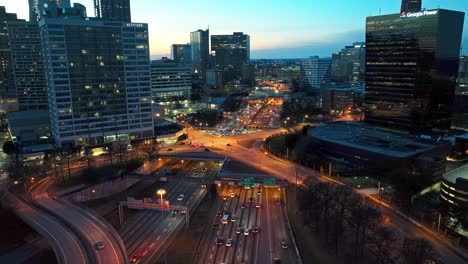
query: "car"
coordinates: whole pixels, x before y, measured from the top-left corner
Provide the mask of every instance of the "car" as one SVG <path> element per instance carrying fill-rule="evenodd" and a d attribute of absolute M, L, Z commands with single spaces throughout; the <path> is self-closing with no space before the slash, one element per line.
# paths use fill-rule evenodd
<path fill-rule="evenodd" d="M 261 204 L 260 203 L 256 203 L 256 207 L 255 205 L 256 208 L 261 208 Z"/>
<path fill-rule="evenodd" d="M 245 204 L 242 204 L 241 207 L 241 209 L 245 209 L 246 205 L 245 207 Z"/>
<path fill-rule="evenodd" d="M 226 247 L 231 247 L 232 245 L 233 239 L 232 238 L 228 238 L 226 241 Z"/>
<path fill-rule="evenodd" d="M 250 229 L 249 228 L 245 228 L 244 233 L 245 236 L 248 236 L 250 233 Z"/>
<path fill-rule="evenodd" d="M 186 210 L 182 210 L 181 213 L 183 215 L 187 214 L 187 211 Z"/>
<path fill-rule="evenodd" d="M 255 226 L 252 230 L 253 233 L 259 233 L 260 230 L 258 226 Z"/>
<path fill-rule="evenodd" d="M 287 242 L 283 241 L 281 242 L 281 246 L 283 249 L 287 249 L 288 247 L 288 246 Z"/>
<path fill-rule="evenodd" d="M 201 187 L 203 188 L 207 188 L 207 185 L 206 184 L 202 184 Z"/>
<path fill-rule="evenodd" d="M 254 201 L 252 197 L 250 197 L 249 200 L 250 204 L 251 203 Z"/>
<path fill-rule="evenodd" d="M 231 222 L 233 222 L 233 223 L 237 221 L 238 217 L 237 215 L 233 215 L 231 218 Z"/>
<path fill-rule="evenodd" d="M 274 264 L 280 264 L 281 262 L 282 261 L 278 258 L 274 258 L 273 263 Z"/>
<path fill-rule="evenodd" d="M 218 211 L 216 215 L 217 218 L 221 217 L 222 215 L 221 211 Z"/>
<path fill-rule="evenodd" d="M 180 142 L 180 145 L 185 145 L 185 143 L 184 142 Z"/>
<path fill-rule="evenodd" d="M 210 152 L 210 149 L 206 148 L 205 149 L 204 151 L 206 152 Z"/>
<path fill-rule="evenodd" d="M 225 144 L 230 147 L 232 145 L 228 143 L 229 144 Z"/>
<path fill-rule="evenodd" d="M 260 189 L 257 193 L 257 195 L 260 195 L 261 193 Z"/>
<path fill-rule="evenodd" d="M 99 243 L 98 241 L 95 245 L 95 247 L 97 250 L 101 250 L 105 248 L 103 247 L 105 247 L 103 242 L 101 240 Z"/>
<path fill-rule="evenodd" d="M 139 257 L 135 255 L 129 259 L 130 263 L 136 263 L 138 261 Z"/>
<path fill-rule="evenodd" d="M 173 149 L 172 148 L 168 148 L 167 151 L 173 151 Z"/>
<path fill-rule="evenodd" d="M 277 205 L 280 205 L 280 200 L 275 200 L 275 204 Z"/>
<path fill-rule="evenodd" d="M 207 168 L 203 168 L 202 171 L 204 174 L 207 170 Z"/>
<path fill-rule="evenodd" d="M 178 201 L 182 201 L 184 197 L 184 194 L 180 194 L 177 199 Z"/>
<path fill-rule="evenodd" d="M 226 196 L 224 196 L 223 199 L 225 201 L 229 198 Z"/>
<path fill-rule="evenodd" d="M 174 219 L 177 215 L 177 211 L 176 210 L 172 211 L 171 217 L 172 216 Z"/>
<path fill-rule="evenodd" d="M 231 198 L 234 198 L 235 196 L 234 192 L 233 194 L 232 192 L 230 195 Z"/>
<path fill-rule="evenodd" d="M 241 234 L 242 232 L 242 227 L 239 226 L 235 228 L 236 235 L 237 234 Z"/>
<path fill-rule="evenodd" d="M 223 245 L 223 238 L 219 237 L 216 239 L 216 245 L 220 246 Z"/>
<path fill-rule="evenodd" d="M 212 226 L 213 229 L 215 229 L 219 228 L 219 223 L 214 223 Z"/>

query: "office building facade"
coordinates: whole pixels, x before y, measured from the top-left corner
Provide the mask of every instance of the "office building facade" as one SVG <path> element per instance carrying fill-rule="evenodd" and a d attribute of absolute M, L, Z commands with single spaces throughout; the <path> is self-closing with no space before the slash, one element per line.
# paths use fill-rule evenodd
<path fill-rule="evenodd" d="M 422 5 L 422 0 L 402 0 L 401 8 L 400 11 L 400 15 L 403 15 L 409 12 L 417 12 L 421 11 Z"/>
<path fill-rule="evenodd" d="M 7 26 L 9 22 L 14 21 L 19 21 L 16 14 L 12 13 L 7 13 L 4 6 L 0 6 L 0 99 L 16 98 L 16 87 L 15 89 L 13 74 L 12 75 L 13 69 L 11 63 L 11 51 L 9 43 L 9 34 Z"/>
<path fill-rule="evenodd" d="M 106 21 L 112 21 L 131 22 L 131 13 L 130 0 L 94 0 L 94 12 L 96 17 Z"/>
<path fill-rule="evenodd" d="M 405 130 L 415 133 L 436 132 L 446 132 L 451 126 L 452 110 L 458 68 L 464 13 L 440 9 L 404 14 L 396 14 L 368 17 L 366 24 L 366 104 L 365 122 Z"/>
<path fill-rule="evenodd" d="M 248 63 L 250 59 L 250 36 L 242 33 L 243 32 L 235 32 L 231 35 L 211 35 L 211 51 L 215 56 L 215 60 L 214 64 L 215 68 L 223 72 L 223 80 L 227 82 L 241 79 L 242 75 L 242 66 Z"/>
<path fill-rule="evenodd" d="M 332 57 L 331 81 L 336 82 L 363 82 L 365 77 L 365 43 L 361 42 L 356 42 L 351 46 L 347 46 L 340 51 L 333 54 Z"/>
<path fill-rule="evenodd" d="M 192 58 L 192 49 L 190 44 L 173 44 L 171 47 L 171 58 L 174 62 L 178 64 L 187 66 L 191 66 Z"/>
<path fill-rule="evenodd" d="M 48 110 L 48 104 L 45 80 L 45 75 L 43 61 L 41 39 L 39 25 L 35 22 L 18 21 L 8 23 L 9 36 L 11 51 L 11 63 L 13 70 L 13 76 L 16 89 L 16 95 L 20 111 L 35 110 Z"/>
<path fill-rule="evenodd" d="M 198 30 L 190 33 L 190 37 L 191 43 L 190 41 L 191 46 L 192 64 L 192 71 L 198 79 L 205 80 L 206 78 L 206 73 L 207 67 L 209 63 L 209 29 L 205 30 Z"/>
<path fill-rule="evenodd" d="M 317 56 L 312 56 L 308 59 L 300 61 L 300 68 L 299 81 L 303 87 L 319 88 L 322 85 L 330 81 L 331 71 L 331 66 L 332 62 L 331 58 L 320 58 Z"/>
<path fill-rule="evenodd" d="M 96 145 L 119 141 L 138 140 L 153 137 L 154 131 L 152 114 L 150 68 L 148 36 L 148 24 L 136 23 L 110 22 L 98 20 L 70 19 L 46 19 L 40 21 L 40 25 L 44 56 L 44 63 L 50 110 L 51 132 L 58 148 L 70 145 Z"/>
<path fill-rule="evenodd" d="M 192 86 L 191 79 L 191 68 L 186 66 L 181 66 L 174 62 L 160 61 L 151 61 L 151 88 L 152 100 L 155 104 L 160 103 L 183 101 L 190 100 Z"/>

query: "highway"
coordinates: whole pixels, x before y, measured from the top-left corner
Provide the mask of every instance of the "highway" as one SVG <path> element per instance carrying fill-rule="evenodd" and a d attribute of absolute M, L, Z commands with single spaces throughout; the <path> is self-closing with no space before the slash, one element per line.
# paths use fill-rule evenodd
<path fill-rule="evenodd" d="M 283 160 L 272 155 L 261 151 L 261 145 L 266 137 L 285 131 L 281 129 L 268 130 L 253 134 L 240 135 L 231 137 L 218 137 L 203 133 L 193 128 L 189 128 L 189 140 L 196 141 L 200 144 L 204 144 L 211 147 L 213 152 L 235 159 L 267 173 L 288 181 L 293 184 L 301 184 L 306 180 L 330 182 L 342 184 L 336 180 L 324 177 L 316 171 L 288 161 Z M 394 210 L 389 208 L 380 202 L 375 202 L 383 215 L 388 217 L 403 234 L 413 235 L 424 238 L 432 242 L 434 248 L 444 263 L 465 263 L 465 260 L 452 250 L 452 247 L 448 241 L 440 237 L 431 230 L 427 229 L 407 220 Z M 193 152 L 194 148 L 187 148 L 187 146 L 176 146 L 179 153 L 184 151 Z"/>
<path fill-rule="evenodd" d="M 164 251 L 175 237 L 177 233 L 186 224 L 186 215 L 181 212 L 174 214 L 171 212 L 164 212 L 152 210 L 143 210 L 132 212 L 130 217 L 127 217 L 119 232 L 124 242 L 129 254 L 129 259 L 134 258 L 137 263 L 154 263 L 163 255 Z M 139 191 L 139 198 L 149 198 L 154 197 L 154 193 L 156 189 L 163 188 L 167 192 L 163 199 L 169 201 L 170 205 L 178 205 L 185 206 L 189 209 L 187 213 L 191 214 L 208 192 L 207 188 L 203 188 L 201 184 L 177 181 L 170 181 L 161 186 L 157 186 L 150 185 L 143 189 L 136 187 Z M 173 163 L 176 162 L 181 171 L 171 177 L 177 178 L 183 175 L 194 177 L 208 177 L 217 171 L 218 167 L 215 162 L 193 161 L 184 161 L 184 162 L 171 160 L 165 163 L 160 163 L 161 159 L 156 161 L 149 162 L 147 166 L 156 169 L 159 167 L 152 163 L 155 163 L 166 168 L 177 166 Z M 185 196 L 180 200 L 178 199 L 181 194 Z"/>
<path fill-rule="evenodd" d="M 65 225 L 61 221 L 37 208 L 17 198 L 9 199 L 14 202 L 14 208 L 18 215 L 27 223 L 47 239 L 52 248 L 53 248 L 59 263 L 69 264 L 80 263 L 94 263 L 94 258 L 88 255 L 79 238 Z"/>
<path fill-rule="evenodd" d="M 288 246 L 293 245 L 292 240 L 287 229 L 287 225 L 285 221 L 284 212 L 283 190 L 269 187 L 244 189 L 246 188 L 223 185 L 218 188 L 218 196 L 216 206 L 216 211 L 209 222 L 209 232 L 206 231 L 202 239 L 202 244 L 197 253 L 198 258 L 196 263 L 205 264 L 211 263 L 215 264 L 224 263 L 272 263 L 275 258 L 279 259 L 284 263 L 297 263 L 296 258 L 297 258 L 294 247 L 289 247 L 285 249 L 281 247 L 281 241 L 286 242 Z M 231 217 L 227 224 L 223 224 L 221 220 L 221 216 L 216 214 L 224 215 L 226 212 Z M 223 239 L 223 245 L 217 245 L 216 242 L 219 237 Z M 227 247 L 226 243 L 226 239 L 232 239 L 232 245 Z M 236 228 L 242 228 L 241 234 L 236 234 Z M 236 221 L 232 222 L 232 216 L 239 217 Z M 244 232 L 247 228 L 251 231 L 246 236 Z M 259 233 L 253 233 L 253 228 L 258 228 Z M 279 200 L 280 204 L 275 203 Z M 257 204 L 261 207 L 257 208 Z"/>

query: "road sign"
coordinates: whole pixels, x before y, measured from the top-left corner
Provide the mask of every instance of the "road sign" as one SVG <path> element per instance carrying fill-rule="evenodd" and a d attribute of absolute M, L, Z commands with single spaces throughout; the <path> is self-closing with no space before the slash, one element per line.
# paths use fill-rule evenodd
<path fill-rule="evenodd" d="M 264 182 L 263 182 L 265 186 L 276 186 L 276 179 L 274 178 L 268 178 L 264 179 Z"/>
<path fill-rule="evenodd" d="M 251 178 L 244 178 L 240 180 L 240 185 L 242 186 L 246 186 L 253 187 L 255 182 L 254 178 L 250 177 Z"/>

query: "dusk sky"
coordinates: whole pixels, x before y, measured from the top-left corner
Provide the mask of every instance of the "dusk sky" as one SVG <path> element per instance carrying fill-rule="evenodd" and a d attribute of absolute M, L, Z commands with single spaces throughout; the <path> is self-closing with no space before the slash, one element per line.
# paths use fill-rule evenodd
<path fill-rule="evenodd" d="M 397 13 L 400 7 L 401 0 L 327 0 L 322 3 L 317 0 L 238 0 L 234 1 L 216 0 L 173 0 L 169 1 L 151 0 L 131 0 L 132 21 L 149 23 L 151 53 L 153 58 L 169 55 L 169 46 L 174 43 L 189 43 L 189 33 L 198 29 L 205 29 L 209 25 L 211 34 L 230 34 L 235 31 L 251 35 L 251 57 L 255 59 L 262 58 L 304 58 L 312 55 L 331 56 L 331 53 L 357 41 L 364 41 L 365 17 L 372 15 L 384 14 Z M 468 0 L 424 0 L 423 5 L 426 9 L 441 8 L 468 12 Z M 17 13 L 20 18 L 28 19 L 28 0 L 0 0 L 0 5 L 6 6 L 7 12 Z M 464 35 L 463 40 L 464 54 L 468 54 L 468 18 L 465 17 Z M 88 16 L 94 16 L 92 6 L 92 0 L 72 1 L 84 4 L 88 10 Z"/>

